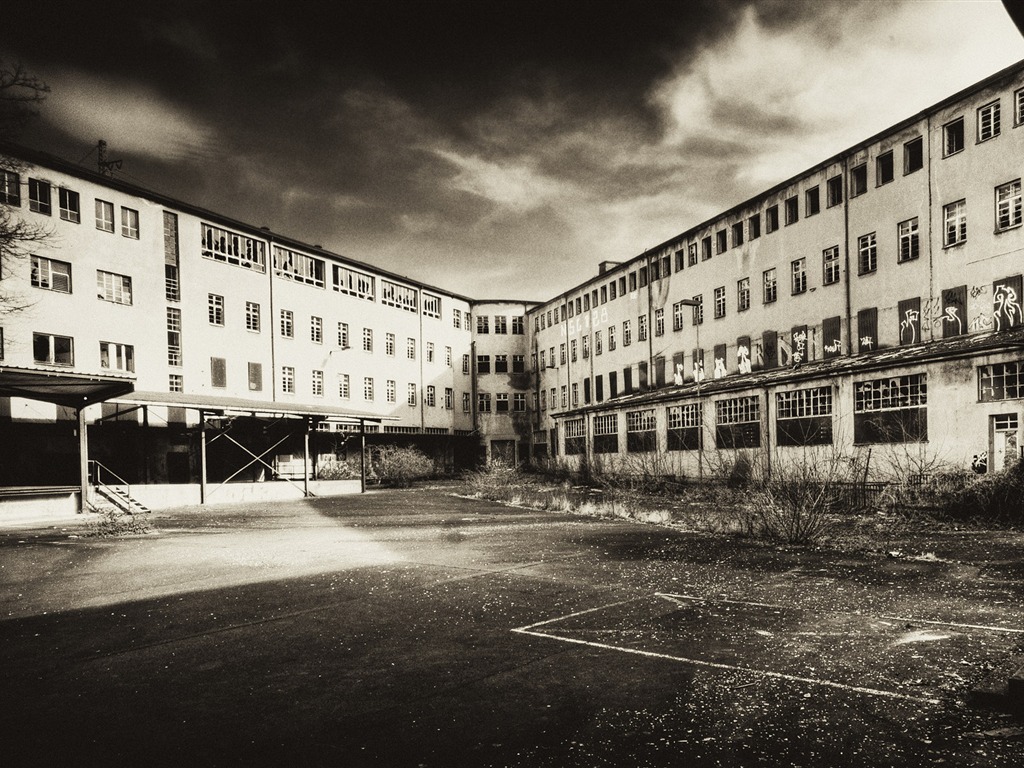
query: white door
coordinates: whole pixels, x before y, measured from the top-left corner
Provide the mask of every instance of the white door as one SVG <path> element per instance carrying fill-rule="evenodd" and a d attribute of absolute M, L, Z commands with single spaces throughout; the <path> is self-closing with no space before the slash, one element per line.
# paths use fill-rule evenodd
<path fill-rule="evenodd" d="M 995 415 L 991 417 L 991 430 L 992 438 L 990 456 L 990 471 L 999 471 L 1012 464 L 1019 456 L 1018 440 L 1019 424 L 1018 414 L 1009 414 Z"/>

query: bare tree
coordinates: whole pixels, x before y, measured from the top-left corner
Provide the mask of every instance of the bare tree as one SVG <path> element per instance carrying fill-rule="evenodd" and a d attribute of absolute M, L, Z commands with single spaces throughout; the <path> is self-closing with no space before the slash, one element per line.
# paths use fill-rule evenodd
<path fill-rule="evenodd" d="M 0 316 L 25 309 L 30 303 L 12 288 L 8 279 L 14 272 L 18 271 L 33 245 L 42 241 L 50 234 L 48 228 L 26 221 L 17 211 L 21 203 L 20 187 L 15 185 L 15 179 L 19 179 L 25 167 L 18 159 L 0 151 Z M 50 89 L 46 84 L 25 70 L 21 64 L 0 61 L 0 143 L 15 141 L 28 122 L 38 115 L 38 107 Z"/>

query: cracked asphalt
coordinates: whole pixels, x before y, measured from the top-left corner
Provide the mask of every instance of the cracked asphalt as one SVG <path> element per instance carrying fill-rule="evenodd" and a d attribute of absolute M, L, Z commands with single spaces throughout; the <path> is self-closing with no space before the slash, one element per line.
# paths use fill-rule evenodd
<path fill-rule="evenodd" d="M 900 542 L 914 557 L 779 547 L 655 526 L 518 509 L 421 489 L 287 503 L 183 509 L 152 514 L 154 534 L 88 539 L 81 527 L 0 531 L 0 730 L 4 766 L 74 764 L 370 766 L 1018 766 L 1024 764 L 1024 719 L 970 703 L 970 688 L 1019 652 L 1024 641 L 1024 572 L 1020 533 L 930 533 Z"/>

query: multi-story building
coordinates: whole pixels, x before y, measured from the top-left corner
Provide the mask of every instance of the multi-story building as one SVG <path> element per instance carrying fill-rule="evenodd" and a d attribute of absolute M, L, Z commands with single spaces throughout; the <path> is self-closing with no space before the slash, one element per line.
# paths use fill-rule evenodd
<path fill-rule="evenodd" d="M 528 315 L 538 370 L 535 445 L 572 463 L 583 459 L 625 469 L 642 461 L 659 471 L 690 477 L 734 466 L 738 449 L 763 463 L 804 455 L 811 444 L 863 459 L 871 472 L 883 470 L 887 449 L 914 453 L 916 462 L 998 467 L 1019 454 L 1024 367 L 1021 276 L 1024 259 L 1021 180 L 1024 170 L 1024 66 L 1021 62 L 621 264 L 602 263 L 597 277 L 547 302 Z"/>
<path fill-rule="evenodd" d="M 211 415 L 229 438 L 210 445 L 209 474 L 224 479 L 259 455 L 242 477 L 264 478 L 269 467 L 288 475 L 302 444 L 276 424 L 275 416 L 299 416 L 315 426 L 313 455 L 339 454 L 360 426 L 379 442 L 412 442 L 444 462 L 466 465 L 491 449 L 491 435 L 501 457 L 516 458 L 507 441 L 530 431 L 527 398 L 534 388 L 525 369 L 524 315 L 531 303 L 481 302 L 380 269 L 244 222 L 237 221 L 24 148 L 9 146 L 3 152 L 15 161 L 3 175 L 3 203 L 16 219 L 45 234 L 19 256 L 7 255 L 1 268 L 6 309 L 0 316 L 0 385 L 33 372 L 44 382 L 56 375 L 126 379 L 132 391 L 90 409 L 92 455 L 129 480 L 188 482 L 196 478 L 201 447 L 196 440 Z M 77 428 L 76 408 L 45 398 L 0 397 L 0 427 L 8 438 L 0 449 L 0 484 L 72 482 L 78 471 L 69 434 Z M 490 377 L 478 366 L 476 347 L 494 360 Z"/>
<path fill-rule="evenodd" d="M 301 446 L 276 426 L 275 415 L 298 416 L 315 425 L 313 455 L 343 454 L 355 423 L 380 441 L 415 443 L 451 463 L 554 457 L 694 477 L 735 466 L 738 451 L 765 464 L 814 449 L 862 459 L 868 473 L 884 470 L 887 449 L 913 455 L 920 466 L 935 462 L 998 468 L 1019 454 L 1024 374 L 1022 177 L 1024 173 L 1024 67 L 1022 61 L 631 259 L 602 263 L 593 278 L 543 303 L 471 299 L 18 147 L 3 148 L 21 167 L 4 173 L 0 201 L 24 222 L 50 231 L 21 258 L 5 257 L 0 294 L 20 309 L 0 316 L 0 392 L 12 393 L 11 377 L 36 377 L 39 392 L 50 375 L 97 377 L 128 390 L 91 409 L 93 453 L 136 481 L 194 480 L 207 428 L 231 438 L 209 458 L 212 477 L 227 477 L 250 456 L 274 456 L 279 469 Z M 0 398 L 0 484 L 74 480 L 73 400 Z"/>

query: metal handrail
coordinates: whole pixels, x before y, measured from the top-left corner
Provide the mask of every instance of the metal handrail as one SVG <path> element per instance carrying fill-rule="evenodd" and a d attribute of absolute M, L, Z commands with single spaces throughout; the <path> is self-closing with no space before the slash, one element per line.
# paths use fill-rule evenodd
<path fill-rule="evenodd" d="M 116 480 L 120 485 L 124 487 L 124 495 L 130 504 L 131 496 L 131 491 L 130 484 L 121 477 L 104 465 L 98 461 L 91 459 L 87 462 L 93 470 L 90 474 L 93 478 L 93 482 L 97 487 L 110 488 L 112 487 L 102 480 L 100 470 L 104 470 Z"/>

